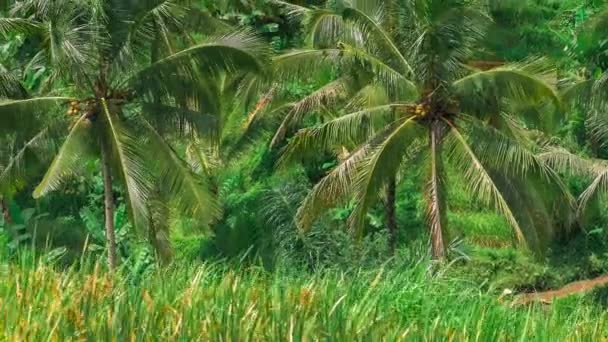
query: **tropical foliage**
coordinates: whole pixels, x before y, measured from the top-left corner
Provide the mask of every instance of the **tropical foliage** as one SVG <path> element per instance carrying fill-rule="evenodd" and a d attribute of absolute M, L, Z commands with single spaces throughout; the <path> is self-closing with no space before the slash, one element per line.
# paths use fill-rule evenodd
<path fill-rule="evenodd" d="M 177 134 L 192 134 L 207 129 L 211 120 L 205 120 L 205 107 L 218 99 L 207 97 L 206 78 L 225 72 L 240 71 L 263 72 L 264 46 L 246 32 L 229 33 L 197 42 L 185 31 L 182 23 L 190 13 L 178 3 L 150 1 L 133 4 L 112 1 L 86 2 L 62 1 L 49 3 L 32 1 L 15 4 L 11 10 L 15 17 L 3 19 L 7 31 L 29 32 L 40 42 L 34 60 L 49 66 L 50 71 L 42 88 L 50 91 L 24 99 L 6 99 L 0 106 L 8 129 L 11 123 L 23 122 L 22 118 L 39 116 L 52 111 L 55 106 L 67 108 L 66 128 L 68 132 L 56 156 L 33 195 L 38 198 L 58 188 L 65 177 L 76 172 L 85 158 L 96 154 L 101 156 L 101 167 L 105 186 L 106 228 L 111 268 L 116 266 L 113 215 L 112 179 L 117 179 L 123 185 L 134 225 L 143 228 L 150 225 L 151 212 L 150 202 L 156 195 L 167 201 L 172 201 L 187 214 L 208 221 L 217 215 L 218 208 L 203 178 L 193 173 L 176 153 L 163 133 L 167 131 Z M 56 94 L 58 85 L 62 85 L 60 94 Z"/>
<path fill-rule="evenodd" d="M 415 1 L 407 6 L 398 6 L 396 2 L 365 2 L 356 2 L 337 11 L 298 9 L 310 21 L 312 48 L 279 57 L 282 63 L 308 68 L 323 63 L 339 63 L 344 75 L 308 97 L 300 105 L 308 110 L 315 105 L 336 113 L 336 117 L 318 126 L 301 130 L 287 147 L 287 154 L 300 156 L 307 151 L 317 152 L 342 146 L 351 151 L 331 173 L 317 184 L 300 209 L 298 218 L 304 228 L 321 212 L 345 195 L 351 195 L 357 202 L 349 220 L 351 228 L 360 231 L 367 211 L 385 187 L 394 192 L 395 182 L 402 170 L 425 172 L 424 189 L 427 204 L 426 210 L 434 258 L 444 258 L 447 204 L 445 163 L 450 162 L 462 176 L 473 196 L 493 207 L 506 218 L 520 243 L 525 240 L 537 247 L 553 235 L 558 222 L 569 224 L 567 213 L 570 209 L 565 189 L 556 175 L 534 156 L 530 135 L 523 127 L 547 130 L 555 124 L 563 106 L 555 88 L 555 71 L 541 59 L 503 65 L 487 70 L 476 69 L 475 50 L 483 40 L 490 19 L 481 6 L 461 1 Z M 545 191 L 552 197 L 561 195 L 565 202 L 548 204 Z M 538 182 L 541 178 L 547 182 L 541 191 Z"/>
<path fill-rule="evenodd" d="M 600 340 L 608 335 L 605 313 L 608 266 L 608 59 L 606 37 L 608 2 L 601 0 L 271 0 L 241 1 L 171 0 L 0 0 L 0 303 L 6 340 L 70 339 L 337 340 Z"/>

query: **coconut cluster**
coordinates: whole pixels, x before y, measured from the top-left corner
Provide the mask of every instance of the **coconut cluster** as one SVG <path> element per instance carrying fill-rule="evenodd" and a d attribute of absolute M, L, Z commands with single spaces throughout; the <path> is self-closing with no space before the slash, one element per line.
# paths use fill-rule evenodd
<path fill-rule="evenodd" d="M 75 116 L 79 114 L 81 110 L 80 107 L 80 102 L 78 101 L 72 101 L 69 103 L 69 107 L 67 113 L 68 116 Z"/>

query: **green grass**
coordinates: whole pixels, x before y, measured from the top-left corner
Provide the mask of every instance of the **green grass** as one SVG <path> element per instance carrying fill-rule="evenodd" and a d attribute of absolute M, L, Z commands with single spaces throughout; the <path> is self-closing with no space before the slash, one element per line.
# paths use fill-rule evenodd
<path fill-rule="evenodd" d="M 232 269 L 215 264 L 151 272 L 136 284 L 129 277 L 109 275 L 97 267 L 88 272 L 72 270 L 58 271 L 42 264 L 36 267 L 17 265 L 4 266 L 0 272 L 0 340 L 106 340 L 129 341 L 166 340 L 257 341 L 418 341 L 564 341 L 594 341 L 604 339 L 608 332 L 608 313 L 588 302 L 587 298 L 570 298 L 548 307 L 511 308 L 508 304 L 499 302 L 496 295 L 482 292 L 478 285 L 441 272 L 431 275 L 428 266 L 421 264 L 393 266 L 377 271 L 326 272 L 312 275 L 289 275 L 286 271 L 270 273 L 255 267 Z"/>

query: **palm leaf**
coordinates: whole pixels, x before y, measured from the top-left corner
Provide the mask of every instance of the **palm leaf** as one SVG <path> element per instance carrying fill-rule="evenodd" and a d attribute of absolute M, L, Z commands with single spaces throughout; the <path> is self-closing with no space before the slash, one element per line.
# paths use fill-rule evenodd
<path fill-rule="evenodd" d="M 402 75 L 413 75 L 414 71 L 410 64 L 393 41 L 389 35 L 376 21 L 360 10 L 353 8 L 347 8 L 343 11 L 344 20 L 352 22 L 361 27 L 361 31 L 367 33 L 369 36 L 368 41 L 373 40 L 374 44 L 377 44 L 385 49 L 389 55 L 388 60 L 392 63 L 394 68 Z"/>
<path fill-rule="evenodd" d="M 390 104 L 369 108 L 340 116 L 337 118 L 318 126 L 302 129 L 289 142 L 285 150 L 281 159 L 281 163 L 285 163 L 289 162 L 295 158 L 303 158 L 309 153 L 317 154 L 322 151 L 327 151 L 338 146 L 348 145 L 353 143 L 360 144 L 365 142 L 392 120 L 394 120 L 394 114 L 393 109 L 408 106 L 405 104 Z"/>
<path fill-rule="evenodd" d="M 186 155 L 189 166 L 193 171 L 206 177 L 212 177 L 214 173 L 221 165 L 221 164 L 216 155 L 217 150 L 212 147 L 205 148 L 201 142 L 197 139 L 195 137 L 193 142 L 189 144 L 186 150 Z"/>
<path fill-rule="evenodd" d="M 172 54 L 174 47 L 171 41 L 171 33 L 180 31 L 182 27 L 182 21 L 186 15 L 186 8 L 174 0 L 142 0 L 135 3 L 120 1 L 112 1 L 108 4 L 109 18 L 104 21 L 111 36 L 112 50 L 107 53 L 111 59 L 112 64 L 121 72 L 129 72 L 128 67 L 137 60 L 137 56 L 145 56 L 152 50 L 152 54 L 157 55 L 161 49 L 163 55 Z"/>
<path fill-rule="evenodd" d="M 36 98 L 24 99 L 20 100 L 0 99 L 0 132 L 18 132 L 27 129 L 32 128 L 32 125 L 36 123 L 41 113 L 52 111 L 53 108 L 59 104 L 67 102 L 73 99 L 66 97 L 38 97 Z M 38 126 L 33 128 L 37 130 Z"/>
<path fill-rule="evenodd" d="M 62 184 L 65 179 L 77 173 L 83 166 L 83 158 L 91 153 L 90 147 L 91 143 L 89 138 L 90 128 L 90 122 L 85 113 L 76 121 L 51 164 L 42 180 L 35 189 L 33 194 L 34 198 L 39 198 L 44 196 L 50 192 L 58 189 Z"/>
<path fill-rule="evenodd" d="M 543 160 L 533 153 L 534 145 L 526 139 L 519 140 L 505 134 L 492 126 L 471 118 L 464 121 L 468 124 L 461 126 L 461 131 L 466 133 L 468 140 L 476 143 L 468 145 L 487 171 L 490 176 L 510 207 L 522 230 L 528 242 L 528 246 L 538 252 L 543 251 L 547 245 L 556 235 L 569 230 L 573 227 L 575 217 L 576 201 L 553 169 Z"/>
<path fill-rule="evenodd" d="M 542 60 L 521 64 L 508 65 L 487 71 L 476 72 L 454 82 L 452 86 L 462 112 L 474 115 L 486 120 L 488 116 L 507 111 L 510 114 L 519 114 L 510 112 L 514 105 L 533 107 L 541 107 L 550 105 L 551 112 L 543 111 L 539 114 L 544 114 L 549 117 L 523 117 L 522 119 L 543 128 L 543 122 L 554 121 L 553 116 L 563 111 L 561 99 L 556 91 L 547 80 L 554 74 L 554 70 L 546 67 Z"/>
<path fill-rule="evenodd" d="M 101 124 L 103 124 L 104 132 L 100 137 L 111 147 L 114 170 L 123 182 L 128 206 L 135 222 L 135 226 L 140 228 L 145 226 L 148 220 L 147 201 L 152 182 L 152 178 L 146 162 L 147 149 L 137 137 L 124 126 L 117 114 L 110 110 L 108 103 L 105 99 L 101 99 L 102 111 Z"/>
<path fill-rule="evenodd" d="M 585 158 L 573 154 L 562 148 L 549 148 L 539 154 L 539 158 L 553 168 L 563 173 L 586 177 L 593 180 L 591 183 L 579 197 L 578 216 L 581 217 L 584 212 L 588 207 L 590 202 L 596 199 L 601 198 L 607 194 L 608 186 L 608 162 L 604 160 Z"/>
<path fill-rule="evenodd" d="M 479 160 L 466 140 L 456 127 L 446 120 L 446 122 L 450 127 L 450 135 L 454 137 L 456 141 L 454 145 L 452 157 L 456 160 L 456 164 L 460 166 L 464 172 L 464 178 L 467 182 L 470 190 L 481 201 L 487 205 L 493 205 L 497 212 L 505 217 L 507 221 L 514 231 L 518 242 L 525 245 L 526 241 L 524 234 L 507 201 L 496 185 L 491 177 L 489 172 Z"/>
<path fill-rule="evenodd" d="M 170 233 L 170 208 L 160 194 L 157 194 L 158 190 L 148 199 L 148 210 L 150 217 L 148 227 L 148 240 L 156 252 L 157 255 L 164 264 L 166 264 L 172 259 L 173 253 L 171 246 Z"/>
<path fill-rule="evenodd" d="M 384 174 L 394 172 L 401 164 L 399 159 L 394 154 L 403 155 L 401 147 L 407 146 L 416 122 L 410 119 L 396 122 L 387 129 L 379 133 L 367 143 L 355 151 L 316 185 L 306 198 L 298 210 L 297 217 L 299 228 L 305 231 L 309 229 L 316 218 L 339 201 L 344 199 L 347 195 L 355 192 L 357 207 L 349 219 L 349 225 L 355 232 L 360 233 L 362 226 L 362 216 L 374 198 L 374 193 L 379 191 L 382 183 Z"/>
<path fill-rule="evenodd" d="M 597 104 L 596 99 L 593 95 L 594 95 L 594 80 L 583 80 L 579 79 L 573 81 L 572 84 L 567 85 L 563 91 L 561 95 L 565 103 L 571 105 L 575 105 L 579 106 L 585 110 L 589 111 L 593 108 L 593 104 Z"/>
<path fill-rule="evenodd" d="M 202 74 L 215 75 L 221 72 L 243 72 L 247 71 L 260 73 L 265 70 L 264 59 L 269 51 L 258 37 L 246 31 L 225 35 L 175 53 L 160 60 L 139 71 L 129 79 L 129 83 L 141 95 L 147 94 L 157 97 L 172 92 L 165 85 L 170 79 L 197 79 Z M 169 84 L 175 85 L 175 81 Z"/>
<path fill-rule="evenodd" d="M 562 173 L 587 177 L 596 177 L 604 172 L 604 170 L 608 169 L 608 162 L 603 160 L 597 159 L 585 158 L 574 154 L 563 148 L 555 147 L 550 147 L 538 154 L 538 158 L 552 168 Z"/>
<path fill-rule="evenodd" d="M 390 133 L 379 143 L 375 144 L 371 144 L 371 150 L 367 158 L 364 158 L 358 166 L 356 175 L 353 183 L 355 207 L 348 220 L 350 228 L 361 237 L 363 232 L 364 220 L 368 210 L 381 193 L 384 186 L 389 180 L 394 178 L 405 157 L 409 146 L 416 140 L 419 129 L 414 118 L 405 118 L 400 120 L 389 126 Z"/>
<path fill-rule="evenodd" d="M 342 50 L 334 48 L 326 49 L 302 49 L 287 52 L 272 59 L 272 64 L 274 68 L 274 76 L 278 77 L 282 80 L 287 80 L 303 78 L 308 79 L 313 77 L 316 73 L 339 65 Z"/>
<path fill-rule="evenodd" d="M 160 179 L 161 189 L 176 203 L 177 207 L 185 213 L 199 219 L 204 224 L 208 224 L 220 214 L 219 206 L 215 197 L 210 190 L 210 185 L 206 179 L 194 173 L 185 162 L 176 153 L 149 123 L 145 122 L 143 125 L 146 130 L 150 139 L 150 144 L 154 151 L 157 162 L 157 166 L 160 172 Z"/>
<path fill-rule="evenodd" d="M 0 99 L 5 98 L 18 99 L 22 99 L 28 97 L 28 93 L 17 76 L 13 73 L 2 69 L 2 65 L 0 65 Z"/>
<path fill-rule="evenodd" d="M 600 172 L 587 189 L 580 195 L 579 200 L 579 217 L 583 211 L 587 208 L 590 202 L 595 199 L 600 198 L 608 194 L 608 169 L 604 169 L 603 172 Z"/>
<path fill-rule="evenodd" d="M 318 48 L 325 48 L 334 47 L 338 41 L 344 40 L 347 29 L 345 28 L 345 24 L 341 15 L 331 10 L 323 9 L 316 10 L 310 10 L 304 23 L 307 32 L 309 32 L 308 41 L 308 45 Z"/>
<path fill-rule="evenodd" d="M 98 46 L 90 42 L 95 41 L 103 46 L 104 36 L 99 35 L 96 27 L 91 19 L 89 9 L 81 4 L 75 2 L 60 1 L 48 3 L 47 9 L 37 9 L 36 15 L 41 19 L 39 34 L 41 40 L 39 48 L 40 52 L 52 67 L 50 76 L 51 82 L 61 78 L 68 81 L 90 86 L 94 85 L 91 79 L 96 75 L 95 68 L 99 59 Z M 48 10 L 47 14 L 41 14 L 40 11 L 44 12 Z"/>
<path fill-rule="evenodd" d="M 196 106 L 183 106 L 158 103 L 142 102 L 142 111 L 150 124 L 161 134 L 170 133 L 183 135 L 188 134 L 199 134 L 211 137 L 216 135 L 220 120 L 212 111 L 208 112 L 203 112 L 200 110 L 196 110 L 187 107 L 198 107 Z"/>
<path fill-rule="evenodd" d="M 345 44 L 341 44 L 341 49 L 343 58 L 348 58 L 361 65 L 365 68 L 369 68 L 376 79 L 376 82 L 383 85 L 388 93 L 393 95 L 393 98 L 397 98 L 401 100 L 412 100 L 418 97 L 418 90 L 416 85 L 403 73 L 395 69 L 379 58 L 375 55 L 368 52 L 363 49 L 350 46 Z"/>
<path fill-rule="evenodd" d="M 285 137 L 289 128 L 299 124 L 304 115 L 313 113 L 325 107 L 331 107 L 336 104 L 345 99 L 348 95 L 352 93 L 353 78 L 348 76 L 344 76 L 327 84 L 300 100 L 291 105 L 291 109 L 286 115 L 276 132 L 270 144 L 271 148 L 277 146 Z"/>
<path fill-rule="evenodd" d="M 509 175 L 524 176 L 534 171 L 548 175 L 549 172 L 542 161 L 529 149 L 534 145 L 529 136 L 523 135 L 519 131 L 513 134 L 506 130 L 510 128 L 517 129 L 524 129 L 517 126 L 499 130 L 495 125 L 489 124 L 475 118 L 462 115 L 461 118 L 462 128 L 466 131 L 470 141 L 476 141 L 472 149 L 483 164 L 495 169 L 500 170 Z"/>
<path fill-rule="evenodd" d="M 32 174 L 31 170 L 36 170 L 41 159 L 44 160 L 44 156 L 48 155 L 54 147 L 48 136 L 49 130 L 45 128 L 29 139 L 16 151 L 12 151 L 10 156 L 4 165 L 0 164 L 0 193 L 7 194 L 11 192 L 10 189 L 16 189 L 20 188 L 19 184 L 24 184 L 26 178 Z M 36 158 L 36 165 L 32 165 L 33 159 L 29 158 L 33 153 L 43 158 Z"/>
<path fill-rule="evenodd" d="M 355 175 L 360 164 L 369 154 L 371 150 L 368 145 L 364 145 L 344 160 L 333 170 L 316 184 L 311 191 L 306 197 L 299 208 L 296 215 L 296 219 L 298 223 L 298 228 L 302 231 L 309 231 L 315 220 L 333 206 L 346 197 L 346 195 L 351 193 L 354 182 Z"/>
<path fill-rule="evenodd" d="M 23 18 L 10 18 L 4 17 L 0 19 L 0 36 L 8 37 L 9 35 L 18 34 L 28 34 L 39 29 L 39 25 L 33 21 Z"/>

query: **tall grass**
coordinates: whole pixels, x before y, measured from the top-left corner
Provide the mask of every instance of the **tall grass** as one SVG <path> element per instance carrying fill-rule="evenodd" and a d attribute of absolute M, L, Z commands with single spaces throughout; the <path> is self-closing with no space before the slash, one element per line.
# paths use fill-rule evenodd
<path fill-rule="evenodd" d="M 569 340 L 593 341 L 602 339 L 608 331 L 608 314 L 597 308 L 579 303 L 578 299 L 565 300 L 547 308 L 539 307 L 512 308 L 498 302 L 495 296 L 480 292 L 477 286 L 464 281 L 445 277 L 440 273 L 431 276 L 424 264 L 378 271 L 328 272 L 310 275 L 290 275 L 286 272 L 269 273 L 255 267 L 231 269 L 215 264 L 152 272 L 137 283 L 120 274 L 110 275 L 97 266 L 86 272 L 76 270 L 58 271 L 42 263 L 34 267 L 23 265 L 7 265 L 0 271 L 0 340 L 38 341 L 53 340 L 113 340 L 122 341 L 175 340 L 248 341 L 403 341 L 408 340 L 546 341 Z"/>

